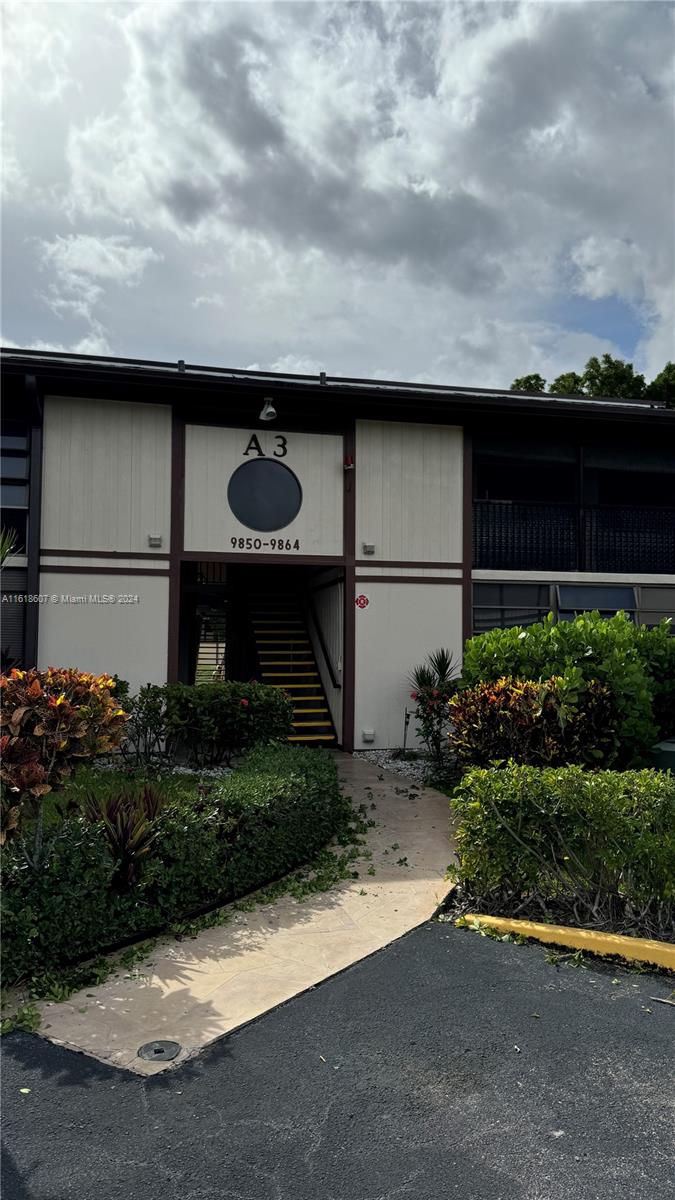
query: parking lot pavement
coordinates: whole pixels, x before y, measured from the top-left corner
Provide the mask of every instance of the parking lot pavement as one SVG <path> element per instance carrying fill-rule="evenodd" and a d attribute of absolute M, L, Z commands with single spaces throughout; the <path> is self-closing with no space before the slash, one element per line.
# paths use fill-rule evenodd
<path fill-rule="evenodd" d="M 606 967 L 586 969 L 546 963 L 544 948 L 500 943 L 432 921 L 384 949 L 207 1048 L 199 1057 L 150 1080 L 136 1077 L 30 1035 L 13 1033 L 3 1041 L 4 1200 L 351 1200 L 616 1200 L 669 1200 L 672 1196 L 675 1009 L 649 999 L 669 996 L 674 983 L 665 977 Z"/>

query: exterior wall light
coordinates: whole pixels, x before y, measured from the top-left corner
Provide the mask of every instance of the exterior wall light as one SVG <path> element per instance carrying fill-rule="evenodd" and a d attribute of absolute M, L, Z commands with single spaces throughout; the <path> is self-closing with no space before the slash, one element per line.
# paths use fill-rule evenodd
<path fill-rule="evenodd" d="M 347 455 L 344 459 L 344 471 L 350 471 L 354 469 L 354 461 L 353 456 Z"/>
<path fill-rule="evenodd" d="M 265 397 L 263 407 L 258 418 L 262 421 L 271 421 L 275 419 L 277 415 L 277 412 L 270 397 Z"/>

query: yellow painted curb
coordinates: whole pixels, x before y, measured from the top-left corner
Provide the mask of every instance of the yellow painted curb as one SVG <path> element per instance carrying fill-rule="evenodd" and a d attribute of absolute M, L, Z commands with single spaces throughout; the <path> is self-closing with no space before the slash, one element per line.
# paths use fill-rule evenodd
<path fill-rule="evenodd" d="M 489 928 L 502 932 L 512 933 L 544 942 L 580 950 L 599 955 L 615 955 L 626 959 L 651 963 L 675 971 L 675 945 L 655 940 L 638 938 L 567 927 L 481 914 L 468 914 L 458 920 L 462 923 L 476 921 Z"/>

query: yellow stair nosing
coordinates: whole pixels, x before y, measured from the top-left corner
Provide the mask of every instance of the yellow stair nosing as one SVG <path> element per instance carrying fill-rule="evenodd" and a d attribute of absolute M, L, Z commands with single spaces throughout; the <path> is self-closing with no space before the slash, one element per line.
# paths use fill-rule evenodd
<path fill-rule="evenodd" d="M 273 672 L 263 671 L 260 673 L 264 676 L 274 678 L 285 678 L 289 679 L 300 678 L 305 678 L 319 675 L 317 671 L 299 672 Z"/>
<path fill-rule="evenodd" d="M 295 689 L 316 687 L 317 683 L 284 683 L 286 684 L 278 683 L 272 683 L 267 686 L 275 687 L 283 690 L 287 690 L 290 688 L 295 688 Z"/>

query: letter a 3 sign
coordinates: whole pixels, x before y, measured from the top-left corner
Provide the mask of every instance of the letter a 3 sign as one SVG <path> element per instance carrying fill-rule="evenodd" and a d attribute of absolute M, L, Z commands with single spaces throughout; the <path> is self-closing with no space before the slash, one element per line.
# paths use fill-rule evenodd
<path fill-rule="evenodd" d="M 355 599 L 355 603 L 356 607 L 362 609 L 366 609 L 369 605 L 370 601 L 368 596 L 364 594 L 359 594 Z"/>

